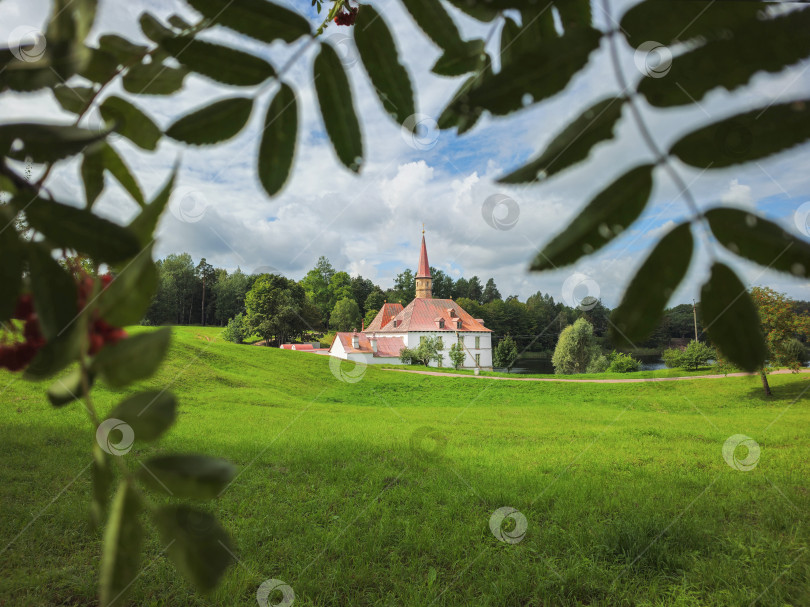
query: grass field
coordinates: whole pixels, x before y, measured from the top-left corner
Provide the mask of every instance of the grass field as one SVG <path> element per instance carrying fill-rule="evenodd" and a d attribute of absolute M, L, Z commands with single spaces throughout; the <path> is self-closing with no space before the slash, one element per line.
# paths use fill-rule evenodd
<path fill-rule="evenodd" d="M 133 586 L 131 605 L 256 605 L 256 590 L 265 579 L 281 579 L 295 590 L 295 606 L 608 605 L 810 605 L 810 533 L 810 379 L 805 374 L 772 376 L 773 399 L 764 399 L 758 377 L 637 384 L 572 384 L 482 381 L 394 373 L 371 367 L 353 384 L 335 379 L 327 357 L 217 341 L 218 329 L 181 328 L 161 372 L 144 386 L 172 386 L 181 403 L 177 424 L 161 442 L 137 446 L 125 457 L 130 466 L 158 451 L 199 452 L 226 457 L 239 466 L 239 476 L 220 499 L 203 505 L 215 512 L 235 540 L 238 560 L 212 595 L 201 596 L 175 572 L 153 531 L 145 545 L 144 570 Z M 95 436 L 80 403 L 55 411 L 44 400 L 45 385 L 28 383 L 0 372 L 0 496 L 0 605 L 93 605 L 101 535 L 88 527 L 90 449 Z M 761 454 L 752 471 L 736 470 L 723 459 L 723 443 L 737 433 L 754 438 Z M 527 520 L 526 534 L 518 544 L 500 541 L 490 529 L 490 516 L 504 506 L 516 508 Z M 122 396 L 100 386 L 95 391 L 98 409 L 108 411 Z"/>

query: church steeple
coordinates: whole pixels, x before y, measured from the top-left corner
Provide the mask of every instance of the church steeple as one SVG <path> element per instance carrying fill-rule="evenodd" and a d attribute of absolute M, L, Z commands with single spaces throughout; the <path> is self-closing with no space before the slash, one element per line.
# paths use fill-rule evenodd
<path fill-rule="evenodd" d="M 432 281 L 426 248 L 424 233 L 424 227 L 422 233 L 422 238 L 420 256 L 418 268 L 415 279 L 416 291 L 416 298 L 421 298 L 432 299 Z"/>

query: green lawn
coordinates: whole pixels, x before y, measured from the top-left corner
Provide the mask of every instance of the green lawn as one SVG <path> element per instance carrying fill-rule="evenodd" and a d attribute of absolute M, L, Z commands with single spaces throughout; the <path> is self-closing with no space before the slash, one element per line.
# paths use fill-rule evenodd
<path fill-rule="evenodd" d="M 146 386 L 172 385 L 181 402 L 177 424 L 162 442 L 136 446 L 125 458 L 130 466 L 158 451 L 197 452 L 224 456 L 239 466 L 240 476 L 220 499 L 203 505 L 215 512 L 234 538 L 239 560 L 213 595 L 201 597 L 174 571 L 153 531 L 145 545 L 144 570 L 133 586 L 131 605 L 256 605 L 256 590 L 265 579 L 281 579 L 295 589 L 295 605 L 442 605 L 810 605 L 809 511 L 810 507 L 810 379 L 805 375 L 771 376 L 775 397 L 765 401 L 758 377 L 642 384 L 586 384 L 495 382 L 394 373 L 370 367 L 356 384 L 335 379 L 326 356 L 217 342 L 218 329 L 178 328 L 168 362 Z M 45 384 L 28 384 L 5 372 L 0 373 L 0 496 L 0 605 L 93 605 L 101 535 L 87 526 L 91 481 L 88 467 L 94 434 L 80 403 L 55 411 L 44 399 Z M 515 545 L 499 541 L 488 528 L 492 513 L 505 505 L 518 509 L 529 523 L 524 539 Z M 752 437 L 762 449 L 756 468 L 746 472 L 729 467 L 721 452 L 725 440 L 736 433 Z M 99 386 L 95 391 L 97 408 L 107 412 L 122 396 Z M 444 439 L 415 441 L 431 427 Z"/>

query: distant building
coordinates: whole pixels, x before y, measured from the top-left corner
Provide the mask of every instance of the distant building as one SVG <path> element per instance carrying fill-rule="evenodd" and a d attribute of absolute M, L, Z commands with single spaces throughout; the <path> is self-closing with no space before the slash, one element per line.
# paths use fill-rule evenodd
<path fill-rule="evenodd" d="M 453 343 L 463 345 L 466 355 L 462 368 L 492 369 L 491 330 L 485 327 L 482 319 L 474 319 L 452 299 L 432 299 L 432 281 L 423 230 L 419 263 L 415 279 L 416 285 L 416 298 L 405 307 L 398 303 L 385 303 L 369 326 L 360 332 L 339 332 L 328 352 L 332 356 L 367 364 L 400 364 L 399 353 L 404 348 L 416 348 L 422 339 L 431 337 L 440 339 L 442 360 L 440 364 L 431 361 L 431 366 L 453 366 L 448 354 Z"/>

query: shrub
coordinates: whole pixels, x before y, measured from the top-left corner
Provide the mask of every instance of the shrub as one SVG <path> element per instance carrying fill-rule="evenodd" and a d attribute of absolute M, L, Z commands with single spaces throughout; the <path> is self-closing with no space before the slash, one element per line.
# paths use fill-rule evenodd
<path fill-rule="evenodd" d="M 780 358 L 790 367 L 794 368 L 804 366 L 807 361 L 807 353 L 804 344 L 796 338 L 792 338 L 781 344 L 781 354 Z"/>
<path fill-rule="evenodd" d="M 716 357 L 714 349 L 704 343 L 691 340 L 683 352 L 680 366 L 688 370 L 696 370 L 701 367 L 708 365 L 708 361 Z"/>
<path fill-rule="evenodd" d="M 677 368 L 682 366 L 683 352 L 681 349 L 675 348 L 669 348 L 663 351 L 662 356 L 663 361 L 666 367 L 671 368 Z"/>
<path fill-rule="evenodd" d="M 607 369 L 608 372 L 617 373 L 625 373 L 639 371 L 641 364 L 639 360 L 633 358 L 630 354 L 613 351 L 613 352 L 610 356 L 610 364 Z"/>
<path fill-rule="evenodd" d="M 593 357 L 598 356 L 598 350 L 595 345 L 592 324 L 583 318 L 579 318 L 574 324 L 567 327 L 561 333 L 552 358 L 552 363 L 557 374 L 563 374 L 584 373 Z"/>
<path fill-rule="evenodd" d="M 223 337 L 228 341 L 241 344 L 247 335 L 247 328 L 243 314 L 239 313 L 228 321 L 228 323 L 223 332 Z"/>
<path fill-rule="evenodd" d="M 603 373 L 607 371 L 611 363 L 610 358 L 604 354 L 600 354 L 600 355 L 593 357 L 587 367 L 586 372 L 589 373 Z"/>
<path fill-rule="evenodd" d="M 400 350 L 400 361 L 406 364 L 420 364 L 427 366 L 433 361 L 438 362 L 441 357 L 439 350 L 439 338 L 428 337 L 421 340 L 419 345 L 414 349 L 404 348 Z"/>
<path fill-rule="evenodd" d="M 451 347 L 449 352 L 449 356 L 452 364 L 455 369 L 459 369 L 463 364 L 466 354 L 464 351 L 462 346 L 460 346 L 455 342 Z"/>
<path fill-rule="evenodd" d="M 495 367 L 506 368 L 508 373 L 518 357 L 517 347 L 512 337 L 508 335 L 499 342 L 495 349 L 493 362 Z"/>
<path fill-rule="evenodd" d="M 325 333 L 319 340 L 321 348 L 330 348 L 336 336 L 336 331 Z"/>

